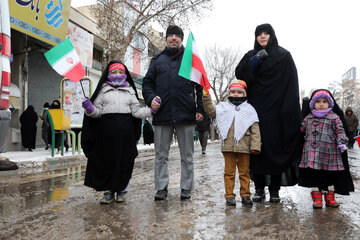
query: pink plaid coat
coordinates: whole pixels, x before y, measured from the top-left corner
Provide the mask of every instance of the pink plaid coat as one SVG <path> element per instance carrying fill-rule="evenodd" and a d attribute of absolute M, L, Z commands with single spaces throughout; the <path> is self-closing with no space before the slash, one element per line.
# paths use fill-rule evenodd
<path fill-rule="evenodd" d="M 339 171 L 344 169 L 344 168 L 341 156 L 341 152 L 337 147 L 337 143 L 341 142 L 345 144 L 348 140 L 340 118 L 336 114 L 331 111 L 326 116 L 319 118 L 312 115 L 311 113 L 306 116 L 301 125 L 301 132 L 305 132 L 305 141 L 302 154 L 302 158 L 299 167 L 302 168 L 310 168 L 318 170 Z"/>

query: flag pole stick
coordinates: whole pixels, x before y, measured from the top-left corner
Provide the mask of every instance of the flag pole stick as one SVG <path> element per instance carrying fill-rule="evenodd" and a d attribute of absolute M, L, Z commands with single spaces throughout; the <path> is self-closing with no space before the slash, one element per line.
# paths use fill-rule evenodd
<path fill-rule="evenodd" d="M 81 81 L 83 80 L 81 78 L 80 83 L 81 87 L 85 98 L 86 98 L 85 92 Z"/>
<path fill-rule="evenodd" d="M 205 81 L 204 76 L 202 76 L 202 80 L 205 87 L 204 86 L 205 91 L 209 94 L 209 89 L 207 89 Z"/>

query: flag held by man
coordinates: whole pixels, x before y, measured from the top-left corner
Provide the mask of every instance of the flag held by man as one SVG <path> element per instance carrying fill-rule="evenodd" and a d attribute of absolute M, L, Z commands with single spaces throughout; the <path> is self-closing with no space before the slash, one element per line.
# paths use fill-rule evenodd
<path fill-rule="evenodd" d="M 74 48 L 69 38 L 68 38 L 62 42 L 48 51 L 44 54 L 47 60 L 54 70 L 63 76 L 74 82 L 78 82 L 85 76 L 85 72 L 79 57 Z"/>
<path fill-rule="evenodd" d="M 208 94 L 209 92 L 210 86 L 202 61 L 201 61 L 199 52 L 193 35 L 192 32 L 189 32 L 185 50 L 183 56 L 179 72 L 179 75 L 189 80 L 197 83 L 201 85 Z"/>

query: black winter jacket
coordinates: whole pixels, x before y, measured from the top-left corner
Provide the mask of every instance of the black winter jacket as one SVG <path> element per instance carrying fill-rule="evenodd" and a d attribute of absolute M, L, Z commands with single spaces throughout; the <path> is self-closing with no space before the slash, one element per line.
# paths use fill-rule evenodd
<path fill-rule="evenodd" d="M 152 59 L 148 70 L 143 80 L 142 91 L 145 102 L 151 108 L 151 103 L 154 97 L 159 96 L 161 99 L 161 105 L 157 113 L 153 117 L 153 125 L 163 125 L 175 123 L 196 123 L 196 112 L 204 113 L 202 101 L 202 88 L 201 86 L 178 75 L 184 50 L 183 45 L 180 50 L 174 55 L 166 49 Z"/>

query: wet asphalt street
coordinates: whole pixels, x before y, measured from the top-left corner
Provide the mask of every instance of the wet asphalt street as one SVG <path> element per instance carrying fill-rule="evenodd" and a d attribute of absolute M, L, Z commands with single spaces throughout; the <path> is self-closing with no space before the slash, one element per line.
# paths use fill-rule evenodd
<path fill-rule="evenodd" d="M 169 168 L 170 173 L 169 196 L 165 201 L 154 202 L 153 167 L 153 151 L 143 151 L 137 159 L 125 203 L 114 203 L 107 205 L 99 205 L 102 192 L 97 192 L 83 185 L 84 174 L 86 162 L 84 158 L 78 157 L 68 161 L 49 161 L 44 167 L 28 168 L 21 168 L 15 171 L 0 172 L 0 239 L 325 239 L 360 239 L 360 151 L 358 147 L 349 151 L 349 161 L 356 190 L 349 196 L 335 195 L 341 204 L 340 208 L 331 208 L 313 209 L 310 189 L 299 187 L 283 187 L 280 192 L 281 200 L 279 204 L 269 203 L 268 192 L 264 203 L 255 203 L 252 207 L 242 206 L 239 194 L 239 182 L 236 178 L 235 192 L 237 196 L 237 207 L 229 207 L 225 206 L 223 175 L 224 162 L 220 149 L 220 143 L 209 143 L 206 154 L 202 155 L 198 143 L 195 149 L 195 186 L 190 200 L 180 201 L 180 166 L 179 153 L 176 147 L 171 149 Z M 254 192 L 253 182 L 250 190 Z"/>

